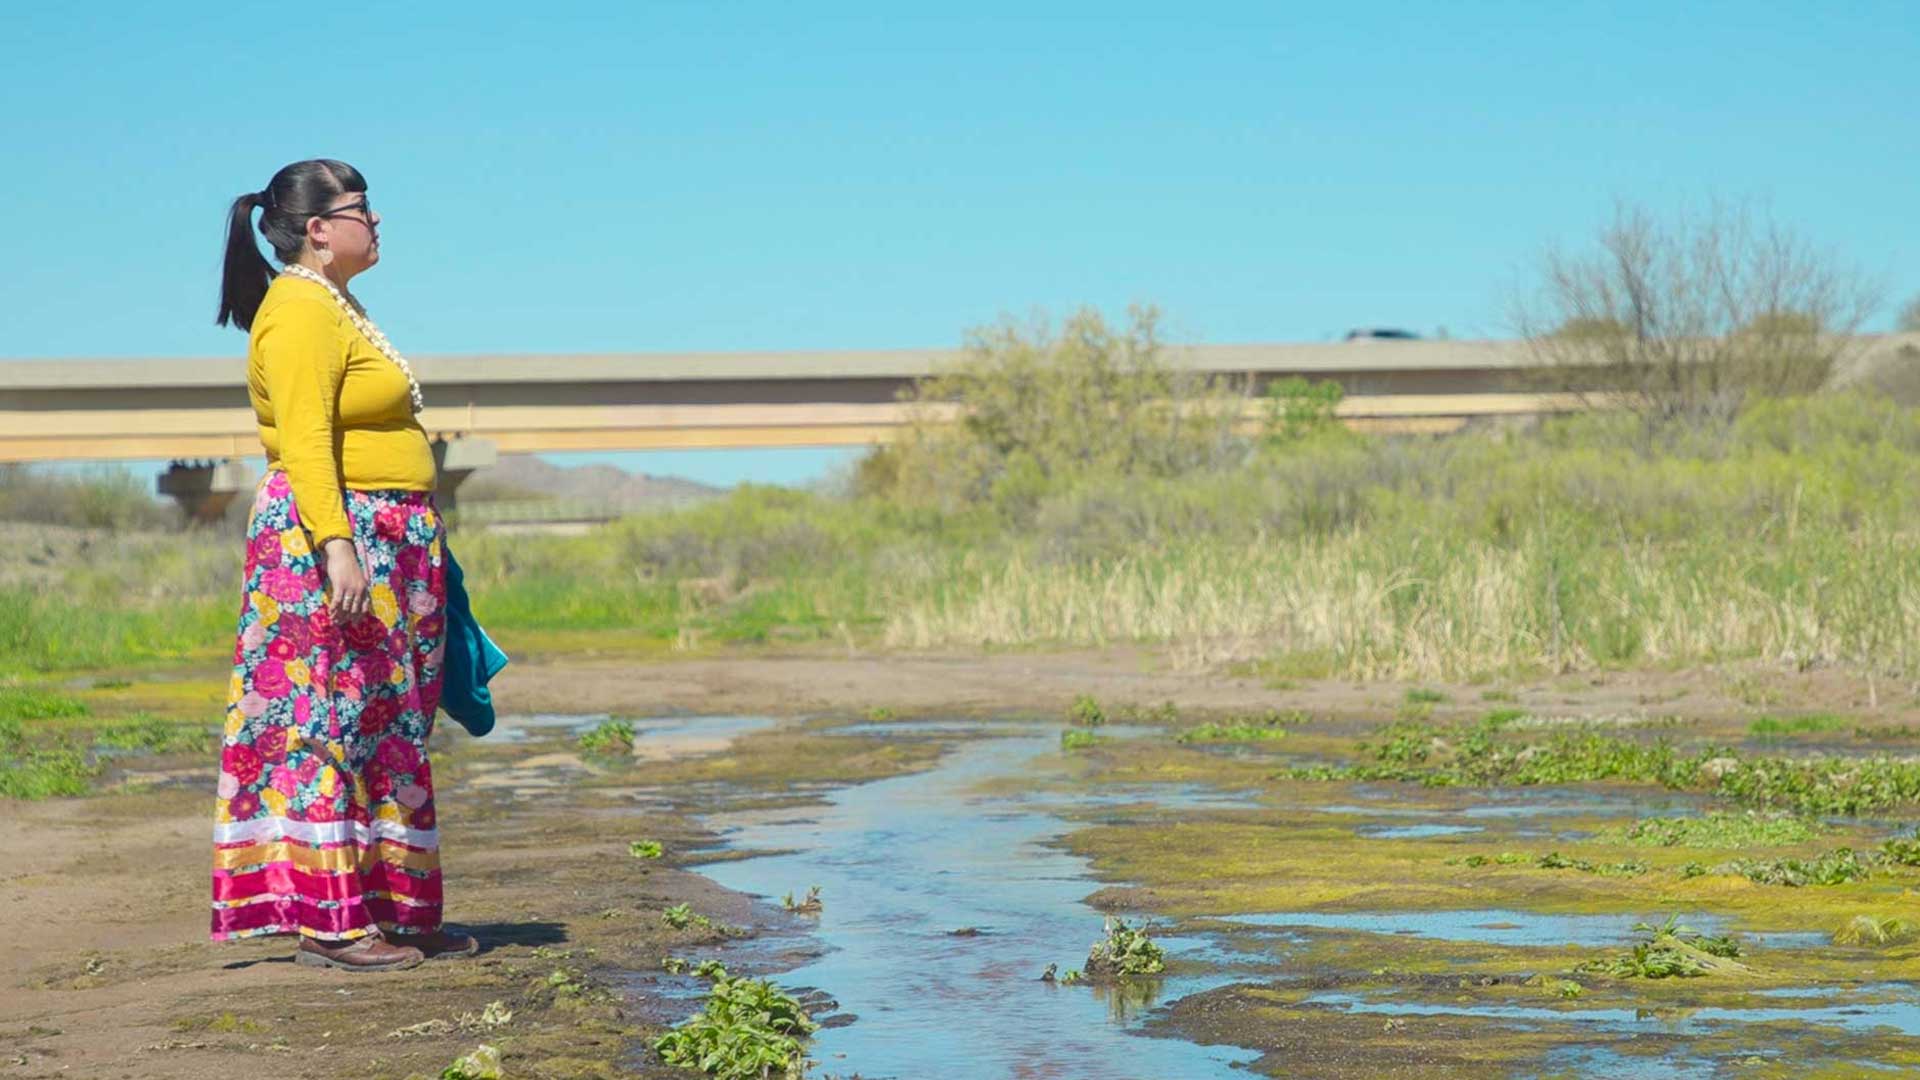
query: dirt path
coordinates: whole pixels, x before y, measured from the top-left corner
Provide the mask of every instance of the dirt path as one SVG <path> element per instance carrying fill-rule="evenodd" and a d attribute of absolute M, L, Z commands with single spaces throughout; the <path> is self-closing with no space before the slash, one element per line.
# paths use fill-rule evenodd
<path fill-rule="evenodd" d="M 733 748 L 690 741 L 684 758 L 654 754 L 599 784 L 512 785 L 484 782 L 507 768 L 569 761 L 556 740 L 508 744 L 449 739 L 437 758 L 450 918 L 478 930 L 491 946 L 481 958 L 390 976 L 347 976 L 295 968 L 281 939 L 211 946 L 204 939 L 212 762 L 180 764 L 180 782 L 140 792 L 36 803 L 0 802 L 0 893 L 12 948 L 0 963 L 0 1077 L 204 1077 L 244 1070 L 299 1077 L 436 1075 L 453 1057 L 492 1037 L 511 1037 L 515 1076 L 649 1076 L 635 1043 L 686 1007 L 650 999 L 644 979 L 611 986 L 594 973 L 658 971 L 660 958 L 701 942 L 699 932 L 665 929 L 657 912 L 681 901 L 726 923 L 771 929 L 779 914 L 676 866 L 674 854 L 707 840 L 692 818 L 704 807 L 677 796 L 703 778 L 783 792 L 795 779 L 844 782 L 917 767 L 916 758 L 875 741 L 840 739 L 830 759 L 776 733 Z M 763 655 L 637 663 L 612 659 L 517 663 L 495 687 L 498 698 L 518 713 L 737 714 L 1020 712 L 1058 714 L 1077 694 L 1091 693 L 1110 706 L 1178 701 L 1183 709 L 1286 708 L 1392 711 L 1405 687 L 1270 684 L 1258 678 L 1174 670 L 1150 653 L 1118 650 L 1098 653 L 925 656 Z M 1587 713 L 1727 710 L 1756 693 L 1782 707 L 1865 706 L 1866 688 L 1838 675 L 1763 677 L 1698 673 L 1549 680 L 1500 692 L 1535 710 L 1564 707 Z M 652 865 L 629 857 L 627 843 L 642 836 L 665 840 L 670 857 Z M 493 1029 L 475 1019 L 494 1000 L 515 1010 L 511 1024 Z M 1454 688 L 1461 708 L 1481 708 L 1482 688 Z M 728 768 L 707 769 L 716 753 Z"/>

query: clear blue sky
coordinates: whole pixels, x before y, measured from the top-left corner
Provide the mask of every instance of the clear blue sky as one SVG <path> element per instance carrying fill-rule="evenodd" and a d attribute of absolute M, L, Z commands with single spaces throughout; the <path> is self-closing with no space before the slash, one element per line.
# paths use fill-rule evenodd
<path fill-rule="evenodd" d="M 0 17 L 0 239 L 1 357 L 238 355 L 242 337 L 212 324 L 224 207 L 290 159 L 336 155 L 361 167 L 384 216 L 382 265 L 357 290 L 408 353 L 787 349 L 948 345 L 999 313 L 1158 302 L 1174 337 L 1197 341 L 1320 340 L 1361 324 L 1499 336 L 1514 283 L 1543 244 L 1587 236 L 1616 195 L 1663 207 L 1720 196 L 1752 199 L 1886 282 L 1890 303 L 1920 291 L 1919 15 L 1908 2 L 1621 4 L 968 4 L 964 16 L 909 15 L 919 5 L 673 4 L 136 4 L 10 5 Z M 712 479 L 818 471 L 820 455 L 684 454 L 674 470 Z"/>

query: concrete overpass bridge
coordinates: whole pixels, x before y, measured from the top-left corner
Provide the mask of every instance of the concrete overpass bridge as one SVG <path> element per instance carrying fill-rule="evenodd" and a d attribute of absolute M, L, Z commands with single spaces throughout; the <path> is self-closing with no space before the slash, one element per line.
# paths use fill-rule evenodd
<path fill-rule="evenodd" d="M 954 349 L 764 353 L 441 356 L 413 360 L 429 402 L 421 418 L 442 457 L 444 498 L 451 498 L 461 478 L 505 452 L 638 450 L 676 448 L 861 446 L 895 437 L 908 417 L 900 393 L 960 357 Z M 251 485 L 248 461 L 260 455 L 241 359 L 0 360 L 0 463 L 63 460 L 179 459 L 206 463 L 178 468 L 160 480 L 162 489 L 207 514 L 220 491 Z M 1339 382 L 1346 394 L 1338 415 L 1356 428 L 1445 433 L 1479 417 L 1531 415 L 1580 407 L 1577 394 L 1540 392 L 1534 359 L 1522 342 L 1362 340 L 1336 344 L 1259 344 L 1170 347 L 1165 359 L 1179 368 L 1244 379 L 1256 391 L 1272 380 L 1293 377 Z"/>

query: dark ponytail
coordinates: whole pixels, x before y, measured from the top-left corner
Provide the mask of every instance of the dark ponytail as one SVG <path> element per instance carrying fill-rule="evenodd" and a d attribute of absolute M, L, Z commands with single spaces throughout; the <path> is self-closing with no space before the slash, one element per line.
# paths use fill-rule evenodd
<path fill-rule="evenodd" d="M 262 192 L 244 194 L 235 199 L 229 212 L 219 310 L 215 323 L 248 330 L 276 272 L 251 237 L 252 211 L 257 207 L 263 210 L 258 226 L 283 264 L 297 260 L 306 243 L 307 219 L 325 213 L 340 194 L 366 192 L 365 178 L 350 165 L 336 160 L 318 159 L 290 164 L 277 172 Z"/>

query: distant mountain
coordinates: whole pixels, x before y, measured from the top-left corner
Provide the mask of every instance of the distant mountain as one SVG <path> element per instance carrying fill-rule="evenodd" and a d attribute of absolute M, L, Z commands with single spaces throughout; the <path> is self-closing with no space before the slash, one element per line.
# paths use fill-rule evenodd
<path fill-rule="evenodd" d="M 477 471 L 459 487 L 461 502 L 536 499 L 581 500 L 612 506 L 639 508 L 652 504 L 694 500 L 721 495 L 722 489 L 689 480 L 630 472 L 613 465 L 558 466 L 532 454 L 502 454 L 495 466 Z"/>

